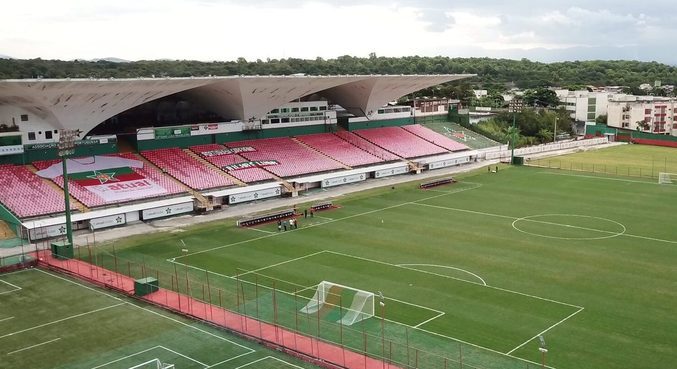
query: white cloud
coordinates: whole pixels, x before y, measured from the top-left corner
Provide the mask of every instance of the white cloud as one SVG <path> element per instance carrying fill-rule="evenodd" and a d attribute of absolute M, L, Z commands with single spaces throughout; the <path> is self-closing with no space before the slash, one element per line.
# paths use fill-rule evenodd
<path fill-rule="evenodd" d="M 165 58 L 211 60 L 256 59 L 292 57 L 309 58 L 321 57 L 328 58 L 346 54 L 364 56 L 371 52 L 386 56 L 431 55 L 515 56 L 522 50 L 538 48 L 554 50 L 576 47 L 603 47 L 609 58 L 615 58 L 613 46 L 658 44 L 677 35 L 677 5 L 669 0 L 655 0 L 651 7 L 628 1 L 599 0 L 592 3 L 584 0 L 541 2 L 525 0 L 502 1 L 440 0 L 348 0 L 340 1 L 318 0 L 252 0 L 248 1 L 204 0 L 127 0 L 105 1 L 77 0 L 50 1 L 44 0 L 22 0 L 3 4 L 3 21 L 0 25 L 0 53 L 22 58 L 36 57 L 69 59 L 113 56 L 131 60 Z M 649 59 L 653 57 L 652 50 L 638 50 L 636 54 Z"/>

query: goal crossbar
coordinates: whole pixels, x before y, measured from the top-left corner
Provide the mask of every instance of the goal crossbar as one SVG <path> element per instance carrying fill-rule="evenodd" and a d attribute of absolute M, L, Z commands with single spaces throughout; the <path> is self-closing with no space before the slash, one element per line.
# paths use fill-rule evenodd
<path fill-rule="evenodd" d="M 658 181 L 659 184 L 674 184 L 677 179 L 677 173 L 659 172 Z"/>
<path fill-rule="evenodd" d="M 375 294 L 371 292 L 327 281 L 323 281 L 318 284 L 315 292 L 313 296 L 304 307 L 299 311 L 306 314 L 313 314 L 325 309 L 329 310 L 338 308 L 341 309 L 342 317 L 336 322 L 345 325 L 351 325 L 374 316 L 375 310 Z M 334 302 L 329 301 L 332 295 L 331 288 L 343 290 L 354 291 L 349 307 L 343 307 L 338 305 Z"/>

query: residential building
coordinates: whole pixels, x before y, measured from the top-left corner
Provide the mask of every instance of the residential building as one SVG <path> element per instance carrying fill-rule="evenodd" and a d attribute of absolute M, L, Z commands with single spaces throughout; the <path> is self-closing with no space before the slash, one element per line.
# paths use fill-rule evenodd
<path fill-rule="evenodd" d="M 677 136 L 677 99 L 673 98 L 650 96 L 639 96 L 625 95 L 627 96 L 617 97 L 609 101 L 608 108 L 608 117 L 607 124 L 613 127 L 631 130 L 638 130 L 658 134 L 663 134 Z"/>

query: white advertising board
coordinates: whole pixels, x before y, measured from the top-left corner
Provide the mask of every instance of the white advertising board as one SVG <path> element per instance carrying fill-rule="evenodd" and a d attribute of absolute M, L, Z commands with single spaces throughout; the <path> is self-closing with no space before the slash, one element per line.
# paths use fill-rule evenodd
<path fill-rule="evenodd" d="M 468 163 L 470 160 L 469 156 L 466 156 L 462 157 L 454 158 L 436 162 L 429 163 L 428 165 L 428 169 L 437 169 L 461 164 Z"/>
<path fill-rule="evenodd" d="M 403 174 L 408 172 L 408 167 L 406 166 L 402 166 L 402 167 L 380 170 L 374 172 L 374 178 L 379 178 L 396 175 Z"/>
<path fill-rule="evenodd" d="M 366 180 L 366 173 L 361 173 L 357 174 L 345 176 L 330 178 L 326 179 L 321 182 L 321 187 L 330 187 L 335 186 L 362 181 Z"/>
<path fill-rule="evenodd" d="M 142 219 L 147 220 L 169 216 L 175 215 L 179 214 L 192 212 L 194 209 L 192 202 L 183 203 L 162 207 L 160 207 L 142 210 Z"/>
<path fill-rule="evenodd" d="M 123 214 L 119 214 L 102 217 L 96 218 L 91 219 L 89 225 L 90 223 L 90 229 L 94 230 L 122 225 L 126 223 L 126 217 L 124 213 Z"/>
<path fill-rule="evenodd" d="M 261 199 L 273 197 L 281 195 L 281 191 L 280 187 L 275 187 L 256 191 L 246 192 L 237 194 L 229 195 L 228 200 L 229 204 L 233 204 L 246 202 L 253 201 Z"/>
<path fill-rule="evenodd" d="M 29 235 L 31 240 L 37 240 L 46 238 L 57 237 L 66 235 L 66 227 L 65 223 L 56 225 L 42 227 L 29 230 Z"/>

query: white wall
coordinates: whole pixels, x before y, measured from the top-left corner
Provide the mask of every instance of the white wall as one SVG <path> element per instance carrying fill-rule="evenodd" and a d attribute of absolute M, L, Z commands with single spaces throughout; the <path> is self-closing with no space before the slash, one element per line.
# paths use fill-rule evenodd
<path fill-rule="evenodd" d="M 17 125 L 22 133 L 22 138 L 23 144 L 32 144 L 53 142 L 57 142 L 59 137 L 58 129 L 38 117 L 32 113 L 19 107 L 6 105 L 0 105 L 0 124 Z M 30 140 L 29 136 L 33 137 L 29 132 L 34 133 L 34 139 Z M 28 120 L 22 121 L 22 115 Z M 50 134 L 47 132 L 51 132 L 51 138 L 47 138 Z"/>

